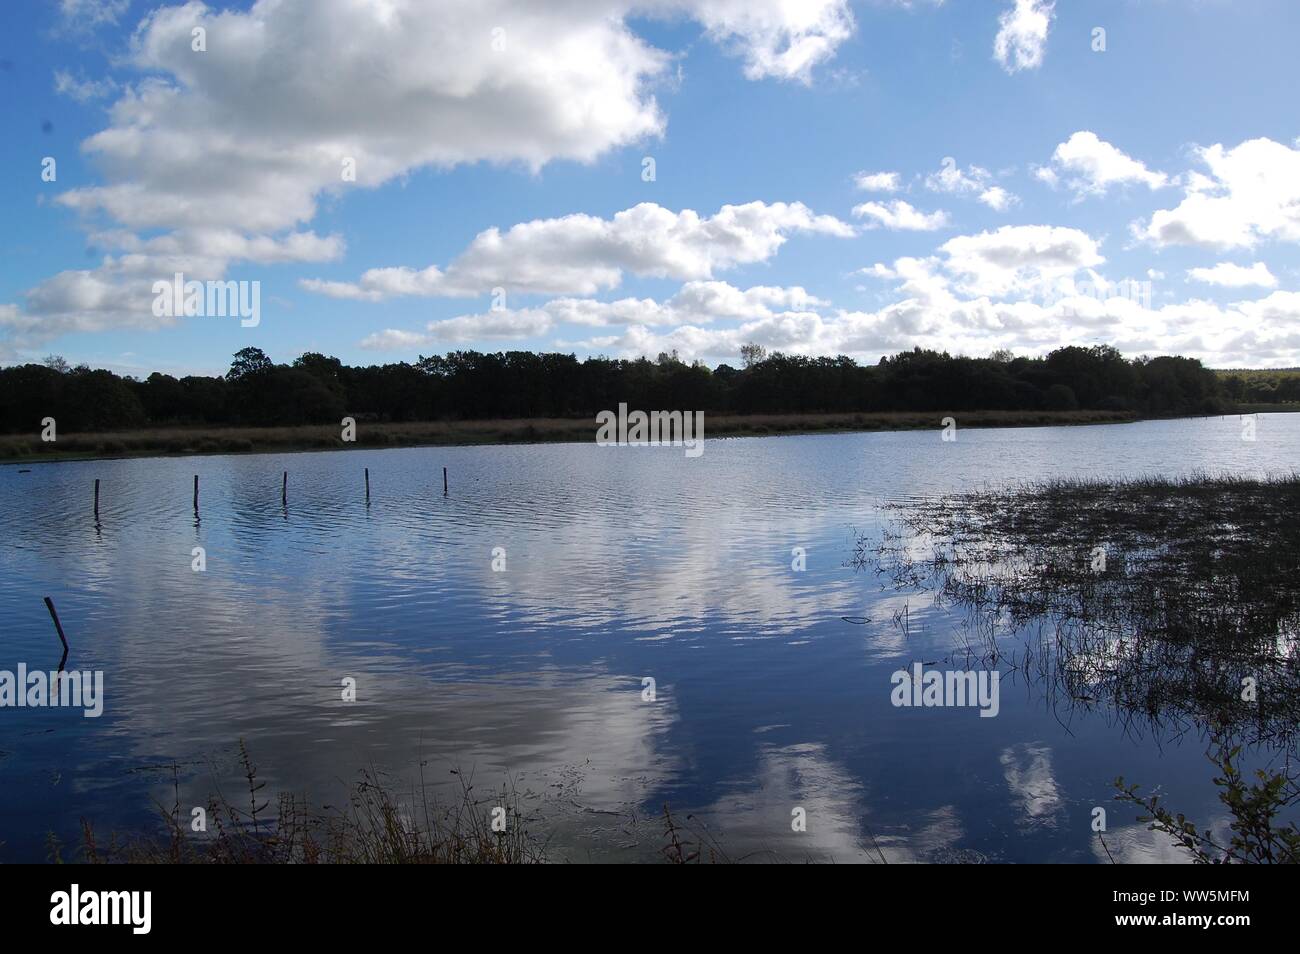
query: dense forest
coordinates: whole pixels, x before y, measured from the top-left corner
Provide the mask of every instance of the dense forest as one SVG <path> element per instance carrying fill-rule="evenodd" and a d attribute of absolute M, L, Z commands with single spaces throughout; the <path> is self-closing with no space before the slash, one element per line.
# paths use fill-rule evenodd
<path fill-rule="evenodd" d="M 276 364 L 257 347 L 240 350 L 224 377 L 152 375 L 140 380 L 82 366 L 73 368 L 60 358 L 0 369 L 0 430 L 8 433 L 35 432 L 44 416 L 54 417 L 63 431 L 100 431 L 169 425 L 277 426 L 337 422 L 347 414 L 360 420 L 409 421 L 593 416 L 622 402 L 637 410 L 699 410 L 722 414 L 906 411 L 1041 410 L 1115 410 L 1155 416 L 1222 412 L 1236 400 L 1250 400 L 1256 385 L 1218 375 L 1191 358 L 1169 357 L 1126 359 L 1111 346 L 1061 348 L 1042 358 L 1015 357 L 1005 352 L 977 359 L 917 349 L 862 366 L 846 356 L 817 358 L 770 354 L 753 345 L 744 348 L 744 368 L 687 364 L 666 353 L 654 361 L 593 358 L 582 361 L 565 354 L 454 352 L 410 362 L 351 368 L 335 358 L 308 352 L 289 364 Z"/>
<path fill-rule="evenodd" d="M 1275 404 L 1300 402 L 1300 368 L 1265 370 L 1235 370 L 1218 372 L 1226 396 L 1233 402 L 1252 404 Z"/>

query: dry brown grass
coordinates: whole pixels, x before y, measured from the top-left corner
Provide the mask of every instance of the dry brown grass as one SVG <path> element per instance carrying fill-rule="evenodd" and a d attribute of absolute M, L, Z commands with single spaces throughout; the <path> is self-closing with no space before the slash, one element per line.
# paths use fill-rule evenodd
<path fill-rule="evenodd" d="M 314 425 L 294 427 L 175 427 L 116 432 L 63 434 L 54 442 L 42 442 L 37 434 L 0 436 L 0 459 L 10 461 L 299 451 L 385 447 L 594 441 L 597 427 L 593 417 L 390 423 L 358 422 L 356 443 L 343 443 L 339 425 Z M 946 412 L 882 412 L 874 413 L 742 415 L 705 415 L 705 438 L 802 433 L 938 429 Z M 959 427 L 1002 427 L 1115 423 L 1137 419 L 1131 413 L 1099 411 L 980 411 L 953 413 Z"/>

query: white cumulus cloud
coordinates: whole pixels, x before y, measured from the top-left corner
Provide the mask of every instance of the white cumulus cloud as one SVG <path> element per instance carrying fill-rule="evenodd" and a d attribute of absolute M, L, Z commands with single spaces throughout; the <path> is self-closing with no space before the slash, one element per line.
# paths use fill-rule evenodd
<path fill-rule="evenodd" d="M 1097 242 L 1086 233 L 1074 228 L 1040 225 L 1004 226 L 993 231 L 953 238 L 939 247 L 947 256 L 945 268 L 959 277 L 963 290 L 976 295 L 999 295 L 1039 291 L 1082 269 L 1095 267 L 1103 262 Z"/>
<path fill-rule="evenodd" d="M 1101 196 L 1113 186 L 1140 184 L 1154 190 L 1170 184 L 1169 177 L 1164 173 L 1148 169 L 1144 163 L 1129 156 L 1110 143 L 1100 139 L 1094 132 L 1084 130 L 1073 133 L 1067 140 L 1056 147 L 1052 157 L 1054 167 L 1042 167 L 1036 171 L 1038 178 L 1052 186 L 1057 185 L 1062 175 L 1067 177 L 1067 185 L 1079 196 Z"/>
<path fill-rule="evenodd" d="M 852 213 L 855 217 L 868 219 L 868 228 L 881 227 L 894 230 L 930 231 L 946 227 L 949 221 L 947 212 L 940 210 L 930 213 L 922 212 L 903 200 L 895 200 L 888 203 L 869 202 L 861 204 L 853 208 Z"/>
<path fill-rule="evenodd" d="M 874 173 L 860 172 L 855 176 L 855 184 L 857 188 L 864 191 L 881 192 L 897 192 L 901 186 L 900 175 L 896 172 L 887 172 Z"/>
<path fill-rule="evenodd" d="M 1255 286 L 1273 288 L 1279 283 L 1264 262 L 1255 262 L 1249 267 L 1223 261 L 1211 267 L 1199 267 L 1188 270 L 1188 277 L 1192 280 L 1214 285 L 1233 288 Z"/>
<path fill-rule="evenodd" d="M 817 215 L 801 203 L 754 203 L 727 205 L 709 217 L 688 209 L 676 212 L 645 202 L 607 218 L 578 214 L 517 224 L 503 232 L 495 228 L 479 233 L 464 252 L 443 270 L 434 265 L 421 270 L 400 267 L 370 269 L 355 284 L 306 279 L 303 288 L 338 298 L 375 301 L 398 296 L 428 296 L 471 297 L 501 286 L 509 292 L 591 294 L 620 285 L 625 271 L 642 276 L 687 280 L 712 278 L 716 271 L 768 260 L 794 233 L 813 233 L 843 237 L 854 235 L 852 227 L 831 216 Z"/>
<path fill-rule="evenodd" d="M 807 314 L 828 304 L 799 287 L 757 286 L 742 290 L 721 281 L 687 282 L 675 295 L 664 301 L 629 298 L 608 302 L 582 298 L 556 298 L 537 308 L 512 309 L 504 308 L 427 323 L 422 333 L 390 328 L 366 337 L 360 344 L 370 350 L 407 350 L 420 346 L 484 340 L 532 338 L 564 325 L 595 327 L 631 326 L 636 328 L 693 326 L 721 320 L 761 321 L 778 320 L 784 316 Z"/>
<path fill-rule="evenodd" d="M 1208 168 L 1210 174 L 1195 173 L 1187 178 L 1184 200 L 1175 208 L 1157 211 L 1148 222 L 1135 224 L 1135 234 L 1157 245 L 1196 245 L 1220 248 L 1251 248 L 1267 239 L 1293 242 L 1300 241 L 1300 149 L 1259 137 L 1226 149 L 1221 143 L 1195 150 L 1197 158 Z"/>
<path fill-rule="evenodd" d="M 747 77 L 805 82 L 855 29 L 848 0 L 582 0 L 570 3 L 535 3 L 528 0 L 263 0 L 227 10 L 194 0 L 149 9 L 114 67 L 138 73 L 109 107 L 107 126 L 81 143 L 103 180 L 64 191 L 54 201 L 79 213 L 93 227 L 152 235 L 242 234 L 254 253 L 260 241 L 272 249 L 314 219 L 321 196 L 382 185 L 412 171 L 486 161 L 538 170 L 555 160 L 590 162 L 612 150 L 659 136 L 667 124 L 655 91 L 668 77 L 676 53 L 656 47 L 634 29 L 648 17 L 690 22 L 741 60 Z M 11 318 L 0 314 L 0 330 L 20 328 L 28 341 L 73 329 L 148 326 L 153 319 L 128 274 L 149 270 L 143 257 L 49 278 Z M 118 22 L 128 10 L 128 0 L 60 0 L 61 17 L 70 30 Z M 66 73 L 55 79 L 60 92 L 87 100 L 110 90 L 109 82 Z M 194 280 L 218 279 L 229 262 L 197 255 Z M 390 277 L 418 289 L 439 278 L 428 273 Z M 108 289 L 102 296 L 63 294 L 74 287 Z M 194 29 L 206 30 L 203 52 L 192 49 Z M 159 256 L 154 272 L 172 266 L 169 257 Z M 79 316 L 73 309 L 79 301 L 94 304 Z"/>
<path fill-rule="evenodd" d="M 1042 65 L 1051 22 L 1054 17 L 1054 0 L 1014 0 L 1014 5 L 1002 13 L 999 19 L 999 29 L 994 42 L 994 57 L 1007 73 L 1012 73 L 1027 69 L 1036 69 Z"/>

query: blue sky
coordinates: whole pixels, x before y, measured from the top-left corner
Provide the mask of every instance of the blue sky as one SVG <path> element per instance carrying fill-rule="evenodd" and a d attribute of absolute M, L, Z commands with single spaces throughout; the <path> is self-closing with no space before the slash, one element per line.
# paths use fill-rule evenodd
<path fill-rule="evenodd" d="M 254 344 L 283 362 L 311 349 L 366 364 L 462 348 L 555 350 L 625 356 L 675 350 L 685 359 L 736 364 L 743 342 L 809 355 L 848 353 L 862 362 L 917 345 L 965 353 L 1042 353 L 1065 344 L 1115 343 L 1127 354 L 1184 353 L 1220 366 L 1300 366 L 1300 128 L 1294 94 L 1300 6 L 1281 0 L 872 0 L 806 0 L 578 0 L 560 5 L 494 0 L 163 4 L 132 0 L 22 0 L 4 5 L 0 60 L 8 147 L 0 156 L 4 256 L 0 257 L 0 363 L 38 360 L 48 353 L 126 373 L 222 373 L 235 349 Z M 189 280 L 259 282 L 260 310 L 255 328 L 230 317 L 155 315 L 155 284 L 179 271 Z M 41 179 L 46 157 L 56 160 L 54 182 Z"/>

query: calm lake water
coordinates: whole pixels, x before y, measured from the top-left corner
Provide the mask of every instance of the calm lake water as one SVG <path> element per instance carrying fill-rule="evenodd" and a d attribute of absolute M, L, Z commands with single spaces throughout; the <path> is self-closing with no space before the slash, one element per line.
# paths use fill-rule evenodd
<path fill-rule="evenodd" d="M 1109 806 L 1108 845 L 1120 861 L 1178 858 L 1111 798 L 1114 776 L 1165 788 L 1172 805 L 1200 821 L 1222 818 L 1201 739 L 1125 729 L 1112 713 L 1056 713 L 1024 680 L 1004 679 L 996 719 L 969 708 L 895 709 L 890 674 L 951 651 L 960 618 L 849 564 L 857 532 L 878 533 L 882 500 L 1040 477 L 1291 472 L 1300 456 L 1300 414 L 1260 415 L 1253 443 L 1235 417 L 1069 428 L 961 430 L 955 443 L 942 443 L 938 431 L 707 440 L 704 456 L 689 460 L 680 448 L 603 448 L 592 445 L 491 446 L 33 464 L 0 467 L 0 667 L 56 668 L 61 650 L 41 597 L 53 596 L 72 646 L 68 668 L 105 671 L 104 715 L 90 720 L 74 709 L 0 708 L 0 861 L 43 860 L 49 831 L 75 844 L 82 816 L 102 831 L 146 829 L 154 820 L 153 798 L 172 804 L 172 763 L 180 764 L 182 805 L 202 805 L 215 790 L 243 797 L 237 742 L 244 739 L 267 787 L 335 801 L 366 767 L 409 782 L 418 772 L 451 798 L 459 768 L 485 790 L 512 778 L 558 859 L 651 860 L 662 846 L 662 805 L 706 825 L 732 855 L 770 851 L 785 859 L 888 860 L 1106 861 L 1090 828 L 1092 807 Z M 193 474 L 202 476 L 199 522 L 191 505 Z M 91 514 L 94 479 L 101 479 L 100 525 Z M 806 809 L 807 831 L 791 831 L 793 808 Z M 206 572 L 192 571 L 193 547 L 206 549 Z M 356 679 L 356 702 L 343 702 L 341 680 Z M 806 571 L 792 570 L 794 547 L 806 551 Z M 289 470 L 288 507 L 281 507 L 281 471 Z M 655 679 L 656 699 L 643 700 L 643 678 Z M 493 571 L 494 548 L 504 549 L 505 572 Z M 372 500 L 364 500 L 363 467 L 371 470 Z M 892 619 L 906 605 L 907 632 Z"/>

